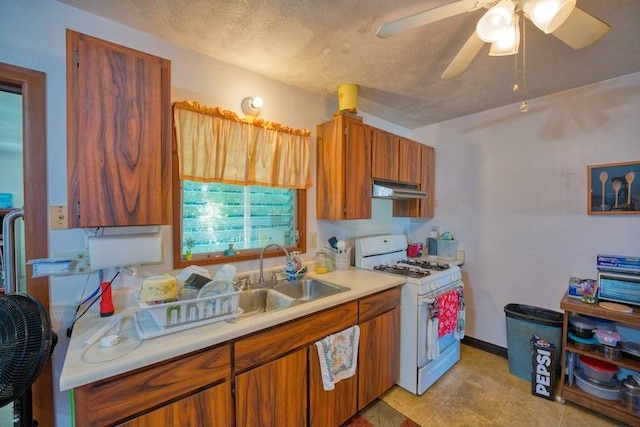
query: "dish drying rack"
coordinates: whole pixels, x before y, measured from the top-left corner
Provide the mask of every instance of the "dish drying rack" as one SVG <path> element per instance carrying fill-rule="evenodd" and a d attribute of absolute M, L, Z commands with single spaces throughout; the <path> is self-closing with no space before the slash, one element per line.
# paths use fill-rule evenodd
<path fill-rule="evenodd" d="M 207 324 L 227 320 L 240 316 L 243 311 L 238 307 L 240 291 L 194 299 L 182 300 L 156 304 L 149 304 L 138 301 L 140 309 L 135 315 L 135 327 L 140 337 L 145 339 L 169 334 Z"/>

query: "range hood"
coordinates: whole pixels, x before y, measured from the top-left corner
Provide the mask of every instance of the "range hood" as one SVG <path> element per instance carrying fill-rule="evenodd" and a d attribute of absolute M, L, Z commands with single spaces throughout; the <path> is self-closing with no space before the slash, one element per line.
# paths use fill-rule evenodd
<path fill-rule="evenodd" d="M 383 180 L 373 180 L 373 186 L 372 197 L 376 198 L 400 200 L 413 199 L 427 199 L 427 192 L 421 191 L 418 188 L 418 184 L 403 183 L 399 182 Z"/>

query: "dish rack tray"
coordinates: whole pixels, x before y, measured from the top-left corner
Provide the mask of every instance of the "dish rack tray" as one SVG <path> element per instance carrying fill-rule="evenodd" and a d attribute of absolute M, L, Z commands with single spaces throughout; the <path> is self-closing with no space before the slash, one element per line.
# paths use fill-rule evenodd
<path fill-rule="evenodd" d="M 193 327 L 206 323 L 211 323 L 216 321 L 220 321 L 239 316 L 243 312 L 238 309 L 240 291 L 194 299 L 169 302 L 157 304 L 149 304 L 138 301 L 141 311 L 149 315 L 160 329 L 170 329 L 179 327 L 183 330 L 185 325 L 194 324 Z"/>

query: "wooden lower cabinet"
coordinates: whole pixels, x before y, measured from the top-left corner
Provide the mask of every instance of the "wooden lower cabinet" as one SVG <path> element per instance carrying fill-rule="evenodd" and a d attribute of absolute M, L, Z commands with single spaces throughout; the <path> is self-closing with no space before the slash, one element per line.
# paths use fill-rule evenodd
<path fill-rule="evenodd" d="M 334 390 L 324 390 L 317 347 L 313 345 L 309 347 L 309 426 L 315 427 L 338 426 L 342 424 L 355 414 L 357 413 L 357 375 L 342 380 L 336 384 Z"/>
<path fill-rule="evenodd" d="M 231 426 L 233 421 L 231 399 L 231 386 L 229 381 L 215 386 L 167 405 L 141 416 L 119 425 L 121 427 L 143 427 L 174 426 L 189 427 L 212 426 Z"/>
<path fill-rule="evenodd" d="M 272 427 L 287 426 L 307 426 L 307 352 L 305 348 L 261 366 L 236 376 L 236 427 L 252 426 Z"/>
<path fill-rule="evenodd" d="M 133 426 L 143 425 L 156 419 L 154 412 L 160 411 L 157 416 L 173 416 L 174 411 L 182 407 L 199 411 L 203 405 L 209 405 L 230 414 L 232 410 L 230 390 L 231 370 L 231 344 L 224 344 L 190 354 L 131 372 L 92 383 L 74 389 L 75 426 L 111 426 L 134 420 Z M 185 420 L 199 419 L 200 413 L 189 414 L 183 414 Z M 207 403 L 201 399 L 214 396 L 217 400 Z M 179 423 L 174 425 L 199 425 L 197 424 Z M 147 424 L 151 425 L 173 425 L 171 424 Z M 223 396 L 226 390 L 229 396 Z M 222 401 L 217 399 L 223 395 Z"/>
<path fill-rule="evenodd" d="M 115 377 L 109 378 L 74 389 L 75 426 L 96 426 L 149 427 L 154 426 L 258 426 L 262 427 L 297 426 L 339 426 L 396 383 L 399 373 L 400 288 L 396 287 L 313 314 L 222 344 Z M 357 375 L 338 382 L 334 390 L 326 391 L 323 387 L 316 341 L 357 324 L 361 327 Z"/>
<path fill-rule="evenodd" d="M 360 302 L 360 345 L 358 365 L 358 410 L 362 409 L 393 386 L 395 385 L 399 377 L 400 339 L 400 289 L 396 288 L 372 296 Z"/>

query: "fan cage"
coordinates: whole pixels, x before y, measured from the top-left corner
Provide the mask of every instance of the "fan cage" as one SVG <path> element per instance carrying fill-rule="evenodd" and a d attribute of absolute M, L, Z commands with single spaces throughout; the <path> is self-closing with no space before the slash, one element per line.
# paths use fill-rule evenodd
<path fill-rule="evenodd" d="M 18 399 L 35 380 L 42 370 L 50 354 L 53 343 L 53 335 L 50 318 L 44 306 L 36 299 L 26 294 L 16 293 L 0 296 L 0 407 Z"/>

